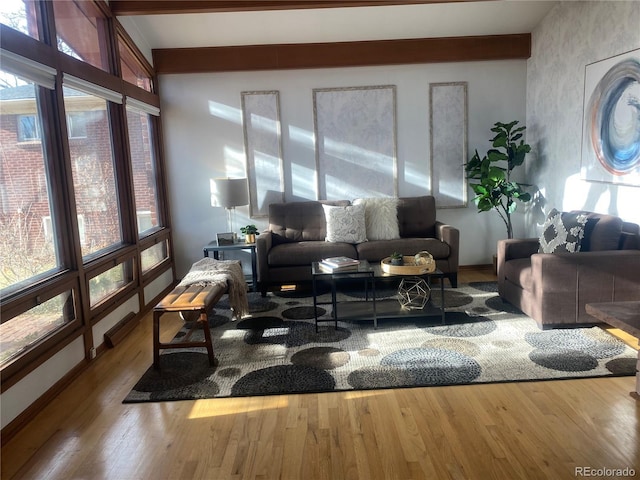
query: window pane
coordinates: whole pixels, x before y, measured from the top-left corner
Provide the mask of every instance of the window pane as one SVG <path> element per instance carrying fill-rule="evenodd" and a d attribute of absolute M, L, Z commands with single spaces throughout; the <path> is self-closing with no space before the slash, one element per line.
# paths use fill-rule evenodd
<path fill-rule="evenodd" d="M 51 334 L 61 327 L 69 323 L 75 319 L 74 305 L 72 292 L 68 291 L 49 300 L 3 323 L 0 328 L 0 366 L 5 365 L 35 344 Z"/>
<path fill-rule="evenodd" d="M 141 256 L 142 273 L 145 273 L 160 263 L 168 257 L 167 241 L 164 241 L 142 251 Z"/>
<path fill-rule="evenodd" d="M 155 158 L 151 144 L 150 115 L 136 110 L 127 109 L 127 118 L 133 177 L 138 229 L 138 234 L 143 236 L 144 232 L 159 226 L 157 200 L 157 190 L 155 170 Z"/>
<path fill-rule="evenodd" d="M 40 139 L 39 123 L 36 115 L 20 115 L 17 117 L 18 123 L 18 141 L 21 142 L 32 141 L 36 141 Z"/>
<path fill-rule="evenodd" d="M 77 0 L 71 1 L 53 1 L 58 48 L 62 52 L 79 59 L 104 70 L 109 71 L 106 36 L 106 21 L 99 9 L 92 1 Z"/>
<path fill-rule="evenodd" d="M 1 23 L 13 29 L 39 40 L 35 2 L 31 0 L 3 0 L 0 4 L 0 23 Z"/>
<path fill-rule="evenodd" d="M 42 143 L 38 140 L 41 130 L 41 119 L 35 85 L 0 70 L 0 125 L 0 232 L 0 291 L 10 287 L 20 287 L 28 280 L 57 268 L 59 264 L 54 243 L 55 236 L 53 230 L 55 223 L 51 221 L 51 211 L 47 171 Z"/>
<path fill-rule="evenodd" d="M 132 281 L 132 261 L 130 260 L 114 267 L 101 274 L 98 275 L 89 280 L 89 286 L 90 306 L 93 307 L 106 298 L 116 293 Z"/>
<path fill-rule="evenodd" d="M 68 124 L 69 145 L 74 183 L 77 213 L 83 217 L 79 224 L 83 256 L 90 255 L 122 242 L 121 223 L 117 198 L 114 160 L 108 116 L 107 101 L 98 97 L 65 87 L 64 92 L 65 109 L 68 117 L 77 117 L 81 115 L 83 119 L 83 137 L 73 138 L 72 125 Z"/>
<path fill-rule="evenodd" d="M 126 81 L 146 90 L 150 92 L 152 91 L 151 85 L 151 79 L 145 68 L 140 63 L 134 54 L 127 46 L 121 38 L 119 38 L 118 42 L 122 74 L 122 78 Z"/>

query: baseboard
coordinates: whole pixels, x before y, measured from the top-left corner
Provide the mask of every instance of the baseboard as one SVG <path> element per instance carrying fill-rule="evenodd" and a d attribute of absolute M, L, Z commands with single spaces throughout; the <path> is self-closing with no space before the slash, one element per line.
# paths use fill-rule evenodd
<path fill-rule="evenodd" d="M 492 271 L 493 269 L 493 265 L 491 264 L 481 264 L 477 265 L 461 265 L 458 267 L 459 271 L 461 270 L 466 271 L 470 270 L 479 271 Z"/>
<path fill-rule="evenodd" d="M 88 366 L 88 362 L 83 360 L 65 375 L 42 395 L 32 403 L 15 418 L 2 429 L 0 435 L 1 440 L 0 443 L 3 446 L 10 440 L 46 406 L 53 401 L 54 398 L 74 381 Z"/>

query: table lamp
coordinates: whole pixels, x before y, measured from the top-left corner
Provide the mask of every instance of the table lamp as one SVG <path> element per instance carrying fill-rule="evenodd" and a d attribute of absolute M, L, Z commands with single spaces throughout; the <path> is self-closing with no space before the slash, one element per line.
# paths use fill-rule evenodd
<path fill-rule="evenodd" d="M 248 205 L 249 201 L 248 183 L 246 178 L 230 178 L 215 178 L 211 180 L 211 202 L 212 206 L 223 207 L 227 210 L 227 219 L 229 232 L 234 233 L 235 238 L 234 224 L 235 220 L 235 207 Z"/>

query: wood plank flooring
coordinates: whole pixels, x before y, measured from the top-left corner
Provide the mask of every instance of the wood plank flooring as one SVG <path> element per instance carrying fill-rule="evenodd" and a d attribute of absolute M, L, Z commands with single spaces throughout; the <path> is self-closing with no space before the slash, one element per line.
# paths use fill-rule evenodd
<path fill-rule="evenodd" d="M 577 468 L 633 468 L 640 477 L 640 402 L 629 395 L 634 388 L 634 377 L 326 393 L 122 405 L 121 401 L 152 362 L 151 314 L 120 345 L 104 354 L 1 449 L 1 479 L 319 479 L 573 479 Z M 462 270 L 460 282 L 494 279 L 486 270 Z M 182 324 L 176 317 L 163 323 L 162 340 L 167 342 Z"/>

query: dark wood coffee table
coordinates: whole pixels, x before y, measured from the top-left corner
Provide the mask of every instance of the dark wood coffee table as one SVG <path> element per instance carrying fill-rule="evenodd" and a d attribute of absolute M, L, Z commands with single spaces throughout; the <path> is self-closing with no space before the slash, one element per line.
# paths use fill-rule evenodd
<path fill-rule="evenodd" d="M 640 301 L 623 301 L 621 302 L 612 302 L 594 303 L 586 304 L 585 308 L 586 312 L 599 320 L 619 329 L 634 336 L 640 340 Z M 640 349 L 638 352 L 638 361 L 636 365 L 636 389 L 635 394 L 636 398 L 640 398 Z"/>
<path fill-rule="evenodd" d="M 377 329 L 379 319 L 392 319 L 412 317 L 419 317 L 440 316 L 442 324 L 445 324 L 444 289 L 444 273 L 438 269 L 434 271 L 418 275 L 413 274 L 407 275 L 390 274 L 383 271 L 379 263 L 371 264 L 363 259 L 356 270 L 344 272 L 327 272 L 322 270 L 318 262 L 313 262 L 312 269 L 314 308 L 320 304 L 317 299 L 318 295 L 318 283 L 322 281 L 329 282 L 331 287 L 331 302 L 333 309 L 332 318 L 324 321 L 334 321 L 336 328 L 338 320 L 354 320 L 373 319 L 374 329 Z M 375 292 L 378 284 L 393 277 L 398 278 L 418 277 L 424 279 L 430 289 L 431 279 L 436 278 L 440 279 L 440 288 L 442 303 L 439 308 L 433 305 L 430 300 L 423 308 L 417 309 L 403 308 L 397 299 L 376 299 Z M 338 307 L 337 294 L 338 285 L 346 280 L 354 281 L 363 280 L 366 294 L 365 301 L 350 301 L 341 303 Z M 317 330 L 319 320 L 316 313 L 315 318 Z M 369 301 L 369 292 L 371 292 L 371 301 Z"/>

